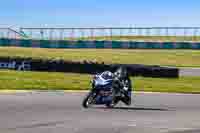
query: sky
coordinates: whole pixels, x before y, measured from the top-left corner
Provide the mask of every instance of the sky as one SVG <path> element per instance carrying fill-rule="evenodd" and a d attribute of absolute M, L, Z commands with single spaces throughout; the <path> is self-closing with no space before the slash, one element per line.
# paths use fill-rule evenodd
<path fill-rule="evenodd" d="M 111 27 L 109 26 L 118 27 L 127 27 L 134 26 L 141 27 L 164 26 L 200 26 L 200 0 L 2 0 L 0 6 L 0 27 L 53 27 Z"/>

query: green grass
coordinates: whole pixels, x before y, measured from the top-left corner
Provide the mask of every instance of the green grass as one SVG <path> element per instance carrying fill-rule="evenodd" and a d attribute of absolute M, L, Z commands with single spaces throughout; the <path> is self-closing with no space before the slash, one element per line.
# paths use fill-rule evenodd
<path fill-rule="evenodd" d="M 26 57 L 38 58 L 47 59 L 61 59 L 77 61 L 89 60 L 93 61 L 104 62 L 108 64 L 112 63 L 131 64 L 137 64 L 158 65 L 167 66 L 188 67 L 200 67 L 200 50 L 131 50 L 109 49 L 50 49 L 30 48 L 26 48 L 6 47 L 0 47 L 0 57 L 8 57 L 6 56 L 13 57 L 13 56 Z"/>
<path fill-rule="evenodd" d="M 159 42 L 157 41 L 168 42 L 176 41 L 178 42 L 189 41 L 193 41 L 197 42 L 200 41 L 200 36 L 96 36 L 94 37 L 87 37 L 77 38 L 77 40 L 118 40 L 131 41 L 129 40 L 134 41 L 148 41 L 146 42 L 152 41 Z"/>
<path fill-rule="evenodd" d="M 58 73 L 36 72 L 23 72 L 15 71 L 1 70 L 0 73 L 0 90 L 5 90 L 9 89 L 14 90 L 86 90 L 90 88 L 90 84 L 89 82 L 91 78 L 91 75 L 82 74 L 64 73 Z M 170 92 L 191 93 L 200 93 L 199 83 L 200 79 L 200 77 L 182 77 L 178 79 L 168 79 L 150 78 L 136 77 L 131 80 L 134 81 L 134 87 L 136 91 L 142 91 L 163 92 Z"/>

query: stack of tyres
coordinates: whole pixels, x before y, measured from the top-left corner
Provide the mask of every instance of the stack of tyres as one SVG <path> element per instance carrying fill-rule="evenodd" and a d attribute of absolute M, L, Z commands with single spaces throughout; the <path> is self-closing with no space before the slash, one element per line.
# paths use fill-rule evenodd
<path fill-rule="evenodd" d="M 120 66 L 126 67 L 130 76 L 137 76 L 150 77 L 177 78 L 179 75 L 179 69 L 177 68 L 162 67 L 158 66 L 154 66 L 135 64 L 108 64 L 93 62 L 86 61 L 80 62 L 69 61 L 61 60 L 55 60 L 51 59 L 47 60 L 43 59 L 34 59 L 30 58 L 12 57 L 13 58 L 6 57 L 0 57 L 0 62 L 11 62 L 15 61 L 19 64 L 21 64 L 25 61 L 30 63 L 31 69 L 33 71 L 39 71 L 58 72 L 70 72 L 77 73 L 94 74 L 102 72 L 106 70 L 109 70 L 113 72 Z"/>

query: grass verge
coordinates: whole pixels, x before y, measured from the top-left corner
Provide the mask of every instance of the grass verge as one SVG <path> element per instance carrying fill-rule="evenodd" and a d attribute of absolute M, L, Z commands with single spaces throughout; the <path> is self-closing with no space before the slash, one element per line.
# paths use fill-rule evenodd
<path fill-rule="evenodd" d="M 91 78 L 91 75 L 80 74 L 66 73 L 59 73 L 37 72 L 24 72 L 5 70 L 1 70 L 0 73 L 0 90 L 86 90 L 90 88 L 90 84 L 89 82 Z M 136 78 L 131 78 L 134 85 L 134 87 L 136 91 L 159 92 L 168 92 L 189 93 L 200 93 L 199 83 L 200 79 L 200 77 L 182 77 L 178 79 L 166 79 L 154 78 L 134 77 Z"/>
<path fill-rule="evenodd" d="M 26 48 L 6 47 L 0 47 L 0 57 L 11 57 L 15 56 L 24 57 L 28 57 L 46 59 L 60 59 L 77 61 L 88 60 L 108 63 L 108 64 L 112 63 L 131 64 L 136 64 L 157 65 L 165 66 L 184 67 L 200 67 L 200 51 L 198 50 L 131 50 L 109 49 L 52 49 L 30 48 Z"/>

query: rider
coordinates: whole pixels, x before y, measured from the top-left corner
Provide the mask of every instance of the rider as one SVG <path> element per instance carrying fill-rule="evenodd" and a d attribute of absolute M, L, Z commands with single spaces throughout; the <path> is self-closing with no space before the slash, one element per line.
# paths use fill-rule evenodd
<path fill-rule="evenodd" d="M 121 97 L 122 95 L 123 97 L 119 100 L 122 100 L 125 104 L 130 105 L 131 105 L 131 96 L 132 86 L 131 81 L 128 74 L 127 69 L 124 67 L 120 67 L 113 73 L 109 71 L 106 71 L 102 73 L 102 77 L 107 80 L 110 79 L 114 79 L 114 81 L 115 81 L 113 85 L 114 85 L 114 88 L 116 88 L 116 92 L 118 93 L 115 93 Z"/>
<path fill-rule="evenodd" d="M 121 99 L 125 104 L 130 105 L 131 103 L 131 96 L 132 86 L 131 81 L 128 74 L 127 69 L 124 67 L 119 67 L 114 74 L 114 76 L 117 80 L 120 85 L 120 87 L 119 87 L 125 96 L 123 99 Z"/>

